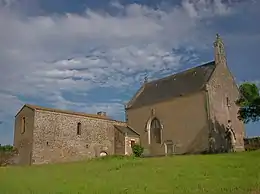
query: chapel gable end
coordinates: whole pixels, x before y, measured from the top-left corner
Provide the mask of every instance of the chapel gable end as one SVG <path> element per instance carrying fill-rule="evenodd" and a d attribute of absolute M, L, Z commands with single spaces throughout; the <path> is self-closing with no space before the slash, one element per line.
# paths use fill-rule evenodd
<path fill-rule="evenodd" d="M 217 91 L 222 93 L 222 95 L 226 95 L 226 97 L 229 93 L 229 98 L 233 98 L 233 100 L 236 100 L 238 93 L 238 88 L 234 78 L 227 64 L 226 54 L 225 47 L 224 43 L 221 37 L 217 34 L 216 39 L 214 43 L 215 56 L 215 63 L 216 67 L 213 74 L 212 75 L 209 80 L 208 85 L 210 86 L 213 91 L 212 92 Z M 232 92 L 236 94 L 231 95 Z"/>

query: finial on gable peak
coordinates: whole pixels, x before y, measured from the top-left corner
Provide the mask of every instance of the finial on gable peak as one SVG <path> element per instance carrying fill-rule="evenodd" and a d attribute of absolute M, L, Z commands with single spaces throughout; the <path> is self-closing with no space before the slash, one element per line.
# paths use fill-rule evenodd
<path fill-rule="evenodd" d="M 220 34 L 218 33 L 216 34 L 216 38 L 215 42 L 223 42 L 221 36 L 220 38 Z"/>
<path fill-rule="evenodd" d="M 144 83 L 147 83 L 148 81 L 148 79 L 147 74 L 144 78 Z"/>
<path fill-rule="evenodd" d="M 214 45 L 215 47 L 219 45 L 223 45 L 222 48 L 224 45 L 223 41 L 219 34 L 218 32 L 216 35 L 216 39 L 214 43 Z"/>
<path fill-rule="evenodd" d="M 144 83 L 147 83 L 148 81 L 148 76 L 146 71 L 144 78 Z"/>
<path fill-rule="evenodd" d="M 215 63 L 218 64 L 222 63 L 226 63 L 226 56 L 225 52 L 224 43 L 222 39 L 218 33 L 216 35 L 216 39 L 214 43 L 215 53 Z"/>

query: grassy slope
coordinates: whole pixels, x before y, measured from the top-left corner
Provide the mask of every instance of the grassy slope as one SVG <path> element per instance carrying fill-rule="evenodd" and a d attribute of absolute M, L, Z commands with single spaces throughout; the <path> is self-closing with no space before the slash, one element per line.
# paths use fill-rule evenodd
<path fill-rule="evenodd" d="M 233 193 L 237 194 L 248 193 L 260 193 L 260 152 L 252 152 L 248 153 L 244 153 L 215 155 L 186 156 L 181 156 L 143 159 L 123 158 L 125 159 L 114 158 L 110 158 L 95 160 L 84 162 L 26 167 L 16 167 L 0 168 L 0 194 L 11 193 L 11 194 L 28 193 L 37 193 L 41 194 L 54 193 L 79 193 L 90 194 L 94 193 L 103 194 L 132 193 L 138 194 L 145 193 L 153 194 L 165 193 L 169 194 L 174 193 L 180 194 L 185 193 L 220 193 Z"/>

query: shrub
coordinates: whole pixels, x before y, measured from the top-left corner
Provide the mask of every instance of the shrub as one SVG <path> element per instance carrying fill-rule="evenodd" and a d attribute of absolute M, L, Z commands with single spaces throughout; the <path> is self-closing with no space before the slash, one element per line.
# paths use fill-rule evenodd
<path fill-rule="evenodd" d="M 15 148 L 11 145 L 1 145 L 0 143 L 0 151 L 7 152 L 15 150 L 13 149 Z"/>
<path fill-rule="evenodd" d="M 133 144 L 132 151 L 135 157 L 141 157 L 141 156 L 143 153 L 144 149 L 141 145 L 135 144 L 134 146 Z"/>
<path fill-rule="evenodd" d="M 15 163 L 16 163 L 16 159 L 17 153 L 18 155 L 17 148 L 16 150 L 13 146 L 9 145 L 1 146 L 0 144 L 0 167 L 2 166 L 11 165 Z"/>

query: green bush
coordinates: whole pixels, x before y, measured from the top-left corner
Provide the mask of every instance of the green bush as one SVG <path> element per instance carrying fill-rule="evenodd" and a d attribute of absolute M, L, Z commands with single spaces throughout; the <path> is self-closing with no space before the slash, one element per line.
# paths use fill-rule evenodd
<path fill-rule="evenodd" d="M 11 145 L 1 145 L 0 143 L 0 151 L 6 152 L 10 152 L 14 150 L 14 147 Z"/>
<path fill-rule="evenodd" d="M 140 157 L 143 153 L 144 149 L 141 145 L 135 144 L 134 146 L 133 144 L 132 151 L 135 157 Z"/>
<path fill-rule="evenodd" d="M 18 150 L 13 147 L 14 146 L 8 145 L 4 145 L 3 147 L 0 143 L 0 168 L 1 166 L 12 165 L 14 162 L 15 164 L 15 156 L 17 156 L 18 152 L 16 151 Z"/>

